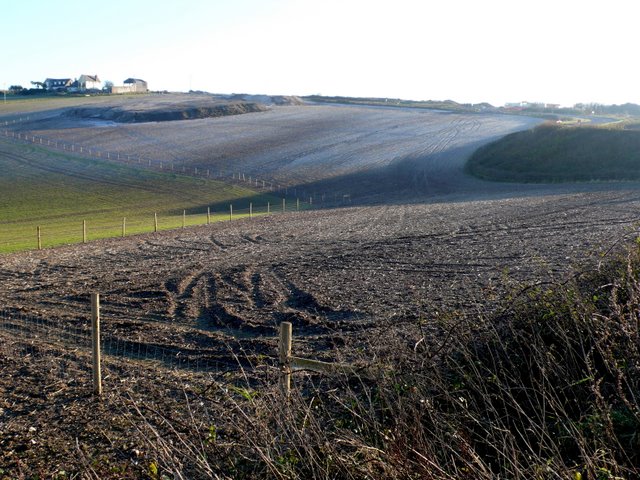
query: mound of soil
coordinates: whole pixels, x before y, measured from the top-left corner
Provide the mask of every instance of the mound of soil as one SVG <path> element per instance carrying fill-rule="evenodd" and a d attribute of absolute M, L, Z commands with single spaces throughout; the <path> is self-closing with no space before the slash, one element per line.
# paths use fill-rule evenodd
<path fill-rule="evenodd" d="M 210 105 L 196 104 L 160 105 L 153 108 L 132 109 L 120 106 L 112 107 L 82 107 L 69 110 L 64 114 L 77 118 L 106 120 L 121 123 L 159 122 L 217 117 L 264 111 L 268 109 L 263 105 L 251 102 L 218 102 Z"/>

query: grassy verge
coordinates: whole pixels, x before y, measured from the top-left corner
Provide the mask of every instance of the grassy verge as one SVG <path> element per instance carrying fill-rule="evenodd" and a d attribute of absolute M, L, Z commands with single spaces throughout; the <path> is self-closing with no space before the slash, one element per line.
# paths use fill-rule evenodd
<path fill-rule="evenodd" d="M 211 222 L 229 218 L 229 205 L 233 204 L 234 218 L 247 214 L 251 202 L 256 214 L 266 212 L 267 203 L 278 205 L 279 199 L 244 188 L 213 181 L 151 171 L 123 165 L 75 157 L 32 146 L 2 142 L 0 146 L 0 192 L 0 252 L 4 253 L 37 247 L 36 227 L 41 226 L 42 246 L 46 247 L 82 241 L 82 224 L 86 220 L 88 240 L 122 235 L 122 219 L 126 217 L 126 234 L 154 231 L 154 213 L 158 215 L 158 229 L 180 228 L 183 224 L 183 211 L 186 211 L 185 225 L 205 224 L 207 220 L 207 206 L 211 212 Z"/>
<path fill-rule="evenodd" d="M 589 181 L 640 181 L 640 132 L 630 123 L 628 127 L 616 124 L 608 128 L 588 127 L 566 127 L 546 124 L 529 131 L 519 132 L 507 136 L 476 151 L 466 165 L 467 172 L 482 179 L 497 181 L 543 183 Z"/>

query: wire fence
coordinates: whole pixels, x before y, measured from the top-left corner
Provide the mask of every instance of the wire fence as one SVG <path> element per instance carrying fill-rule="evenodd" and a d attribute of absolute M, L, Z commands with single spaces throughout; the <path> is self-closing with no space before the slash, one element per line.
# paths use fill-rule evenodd
<path fill-rule="evenodd" d="M 194 348 L 162 345 L 148 341 L 132 339 L 130 333 L 113 334 L 107 331 L 101 334 L 101 350 L 107 365 L 110 359 L 130 360 L 150 362 L 171 370 L 184 370 L 194 373 L 231 371 L 237 369 L 242 365 L 236 360 L 211 353 L 220 349 Z M 87 357 L 91 356 L 92 344 L 91 320 L 79 318 L 74 320 L 49 319 L 8 310 L 0 310 L 0 331 L 5 333 L 14 340 L 21 339 L 20 355 L 30 355 L 47 345 L 52 345 L 67 351 L 81 350 Z M 92 367 L 89 357 L 84 370 L 90 371 Z"/>
<path fill-rule="evenodd" d="M 233 221 L 240 219 L 250 219 L 279 213 L 305 210 L 313 207 L 313 202 L 296 200 L 287 202 L 286 198 L 272 203 L 268 201 L 260 205 L 249 202 L 248 206 L 240 208 L 230 203 L 225 209 L 208 207 L 199 211 L 191 211 L 183 210 L 181 214 L 140 213 L 119 219 L 83 217 L 82 213 L 66 216 L 64 222 L 28 221 L 13 224 L 0 229 L 0 252 L 7 253 L 17 251 L 46 248 L 68 244 L 86 243 L 98 239 L 121 237 L 167 230 L 183 229 L 195 226 L 210 225 L 214 223 Z"/>

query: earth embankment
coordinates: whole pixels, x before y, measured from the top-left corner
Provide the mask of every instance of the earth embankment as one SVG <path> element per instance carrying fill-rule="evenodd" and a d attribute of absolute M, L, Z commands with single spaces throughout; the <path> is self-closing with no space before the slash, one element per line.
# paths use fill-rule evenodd
<path fill-rule="evenodd" d="M 266 110 L 265 106 L 257 103 L 239 102 L 226 102 L 212 105 L 182 105 L 161 107 L 153 109 L 131 109 L 119 107 L 84 107 L 68 110 L 65 114 L 72 117 L 112 121 L 120 123 L 132 123 L 157 122 L 211 118 L 249 113 L 262 112 Z"/>

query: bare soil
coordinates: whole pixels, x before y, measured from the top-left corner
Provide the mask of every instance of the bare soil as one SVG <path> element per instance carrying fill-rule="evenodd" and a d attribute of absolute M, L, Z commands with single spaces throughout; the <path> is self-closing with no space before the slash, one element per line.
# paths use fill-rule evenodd
<path fill-rule="evenodd" d="M 151 334 L 156 337 L 159 328 L 183 326 L 240 337 L 272 334 L 281 320 L 293 320 L 299 334 L 317 335 L 372 326 L 433 315 L 436 310 L 461 308 L 473 309 L 486 304 L 488 290 L 500 288 L 506 278 L 527 283 L 549 272 L 561 273 L 635 231 L 640 193 L 633 189 L 468 202 L 358 207 L 272 215 L 258 219 L 237 221 L 48 250 L 3 256 L 0 272 L 0 302 L 29 313 L 71 320 L 87 309 L 86 295 L 93 290 L 103 293 L 105 318 L 133 320 L 155 319 Z"/>
<path fill-rule="evenodd" d="M 277 325 L 284 320 L 294 322 L 295 353 L 325 360 L 359 360 L 372 344 L 377 353 L 399 341 L 413 346 L 425 334 L 438 338 L 437 317 L 457 312 L 470 318 L 493 309 L 506 290 L 569 274 L 572 264 L 592 264 L 600 252 L 637 233 L 640 191 L 631 189 L 611 191 L 452 203 L 360 207 L 287 214 L 35 252 L 4 256 L 0 270 L 0 302 L 13 310 L 64 324 L 85 323 L 89 315 L 89 291 L 103 294 L 103 327 L 106 335 L 146 347 L 159 346 L 184 356 L 218 361 L 224 370 L 238 371 L 243 364 L 251 377 L 264 375 L 250 366 L 265 362 L 275 368 Z M 23 337 L 5 337 L 5 350 L 16 341 L 18 345 L 0 358 L 0 387 L 3 461 L 11 472 L 33 472 L 33 464 L 51 474 L 49 467 L 85 472 L 78 452 L 106 478 L 109 471 L 105 465 L 117 465 L 135 477 L 153 458 L 144 457 L 145 444 L 134 426 L 143 421 L 131 397 L 164 411 L 184 412 L 184 397 L 196 402 L 205 383 L 187 370 L 177 374 L 112 356 L 105 403 L 91 399 L 88 349 L 42 346 L 26 332 Z"/>
<path fill-rule="evenodd" d="M 437 317 L 457 314 L 471 319 L 499 307 L 503 294 L 533 283 L 571 274 L 574 266 L 593 266 L 601 253 L 636 236 L 640 207 L 640 190 L 636 184 L 596 184 L 565 186 L 535 186 L 497 185 L 465 177 L 461 169 L 465 153 L 475 145 L 511 128 L 522 127 L 522 119 L 464 116 L 340 107 L 283 107 L 279 110 L 228 119 L 190 121 L 194 140 L 210 130 L 207 140 L 185 154 L 192 162 L 223 162 L 232 143 L 212 133 L 222 121 L 235 134 L 237 161 L 246 168 L 273 166 L 273 172 L 315 172 L 314 181 L 327 181 L 322 172 L 345 167 L 341 182 L 367 181 L 374 188 L 364 197 L 372 204 L 277 215 L 0 257 L 0 303 L 11 311 L 70 325 L 87 323 L 90 291 L 103 295 L 103 329 L 108 337 L 169 350 L 177 356 L 217 361 L 232 383 L 245 374 L 251 379 L 275 380 L 276 333 L 281 320 L 294 323 L 294 353 L 326 360 L 362 361 L 369 351 L 378 354 L 398 341 L 408 345 L 438 337 Z M 108 355 L 107 395 L 101 403 L 91 399 L 87 348 L 67 349 L 25 332 L 19 335 L 0 331 L 4 344 L 0 361 L 0 466 L 9 477 L 31 474 L 52 477 L 60 472 L 95 473 L 98 478 L 140 478 L 154 460 L 143 439 L 154 435 L 149 426 L 171 433 L 163 414 L 181 425 L 192 415 L 225 423 L 225 395 L 202 397 L 211 376 L 188 370 L 168 371 L 161 366 Z M 158 125 L 137 125 L 107 132 L 90 128 L 50 130 L 50 135 L 82 135 L 109 146 L 131 137 L 139 149 L 158 142 L 157 153 L 177 156 L 186 139 L 159 141 L 167 132 Z M 414 185 L 401 175 L 382 183 L 383 175 L 369 176 L 377 161 L 425 177 Z M 300 129 L 283 132 L 281 122 L 293 121 Z M 310 130 L 322 145 L 311 151 Z M 307 137 L 307 143 L 296 148 L 293 137 Z M 178 123 L 172 131 L 181 136 L 188 129 Z M 420 132 L 409 119 L 424 119 Z M 326 166 L 309 160 L 328 156 Z M 369 131 L 354 132 L 371 120 Z M 251 140 L 256 131 L 265 136 Z M 339 131 L 350 124 L 349 134 Z"/>

